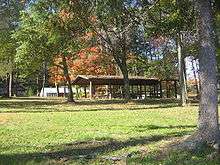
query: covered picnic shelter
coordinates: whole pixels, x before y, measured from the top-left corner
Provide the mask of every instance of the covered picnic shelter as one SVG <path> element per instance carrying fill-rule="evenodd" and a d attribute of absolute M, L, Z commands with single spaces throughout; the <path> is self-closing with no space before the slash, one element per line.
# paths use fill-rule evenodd
<path fill-rule="evenodd" d="M 105 89 L 105 93 L 102 97 L 111 98 L 119 98 L 117 97 L 123 98 L 124 94 L 123 89 L 124 81 L 122 76 L 103 76 L 83 75 L 78 75 L 72 83 L 73 85 L 77 85 L 81 87 L 84 87 L 85 98 L 87 98 L 87 90 L 89 87 L 89 95 L 90 99 L 91 99 L 97 96 L 96 93 L 96 88 L 101 86 L 106 88 Z M 157 78 L 150 78 L 139 76 L 131 76 L 130 78 L 129 76 L 130 93 L 132 98 L 141 99 L 149 97 L 163 97 L 162 81 L 163 82 L 164 81 Z M 175 97 L 177 94 L 176 80 L 165 80 L 167 82 L 168 81 L 172 81 L 175 86 L 174 88 L 175 90 Z"/>

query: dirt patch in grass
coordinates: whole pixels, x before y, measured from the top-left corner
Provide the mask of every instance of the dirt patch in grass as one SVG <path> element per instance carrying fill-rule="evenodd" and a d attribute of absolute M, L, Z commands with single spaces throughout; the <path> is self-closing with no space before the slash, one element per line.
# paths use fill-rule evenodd
<path fill-rule="evenodd" d="M 9 120 L 9 117 L 5 115 L 1 116 L 0 117 L 0 125 L 6 124 Z"/>

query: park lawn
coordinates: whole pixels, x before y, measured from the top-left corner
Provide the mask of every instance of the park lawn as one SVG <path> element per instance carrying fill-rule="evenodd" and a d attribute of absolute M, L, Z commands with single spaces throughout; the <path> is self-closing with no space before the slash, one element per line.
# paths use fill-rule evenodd
<path fill-rule="evenodd" d="M 162 156 L 161 152 L 165 151 L 166 145 L 171 144 L 186 136 L 191 134 L 196 128 L 197 110 L 199 106 L 193 105 L 184 108 L 178 107 L 176 102 L 172 100 L 149 100 L 140 102 L 135 101 L 125 104 L 120 100 L 86 101 L 80 101 L 76 104 L 68 104 L 63 100 L 55 99 L 21 98 L 19 99 L 6 100 L 4 99 L 0 100 L 0 165 L 27 164 L 110 164 L 115 163 L 122 164 L 124 160 L 129 164 L 200 164 L 214 164 L 220 161 L 216 159 L 209 161 L 206 157 L 211 151 L 206 149 L 204 152 L 199 153 L 180 152 L 169 154 Z M 117 160 L 117 158 L 123 158 L 127 155 L 127 159 Z"/>

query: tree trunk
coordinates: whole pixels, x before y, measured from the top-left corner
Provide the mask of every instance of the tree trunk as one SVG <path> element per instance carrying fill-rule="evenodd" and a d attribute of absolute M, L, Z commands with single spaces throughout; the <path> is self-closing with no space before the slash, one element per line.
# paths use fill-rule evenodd
<path fill-rule="evenodd" d="M 14 90 L 14 94 L 17 98 L 18 94 L 18 89 L 19 87 L 18 82 L 19 84 L 18 77 L 18 73 L 16 71 L 15 75 L 15 79 L 14 82 L 15 80 L 14 84 L 15 88 Z"/>
<path fill-rule="evenodd" d="M 12 89 L 13 77 L 13 73 L 11 73 L 13 72 L 9 73 L 9 77 L 8 86 L 8 97 L 11 98 L 12 96 Z"/>
<path fill-rule="evenodd" d="M 39 78 L 39 74 L 36 79 L 37 87 L 37 95 L 39 98 L 40 94 L 40 89 Z"/>
<path fill-rule="evenodd" d="M 184 79 L 185 83 L 184 82 L 185 91 L 186 103 L 188 99 L 188 93 L 187 89 L 188 85 L 187 80 L 186 65 L 185 58 L 183 57 L 182 64 L 183 62 L 182 66 L 183 64 Z M 181 54 L 183 55 L 183 53 Z"/>
<path fill-rule="evenodd" d="M 194 60 L 192 57 L 191 62 L 192 70 L 194 77 L 196 89 L 197 94 L 197 98 L 199 95 L 199 89 L 198 82 L 197 78 L 196 71 L 194 64 Z"/>
<path fill-rule="evenodd" d="M 68 97 L 68 102 L 75 102 L 73 98 L 73 93 L 71 81 L 68 69 L 68 67 L 66 59 L 64 55 L 62 55 L 63 70 L 63 72 L 67 82 L 69 92 Z"/>
<path fill-rule="evenodd" d="M 57 83 L 55 83 L 56 88 L 57 92 L 57 97 L 61 96 L 60 95 L 59 88 L 59 84 Z"/>
<path fill-rule="evenodd" d="M 199 69 L 199 65 L 197 61 L 195 64 L 198 76 L 198 87 L 200 92 L 201 90 L 201 85 L 200 75 L 199 71 L 200 73 Z"/>
<path fill-rule="evenodd" d="M 64 94 L 63 96 L 65 99 L 66 95 L 66 86 L 64 86 Z M 66 85 L 66 82 L 65 83 Z"/>
<path fill-rule="evenodd" d="M 124 47 L 123 52 L 124 53 L 120 52 L 113 52 L 114 55 L 113 56 L 117 64 L 117 66 L 118 66 L 123 77 L 124 84 L 123 88 L 124 87 L 123 93 L 124 95 L 125 102 L 128 102 L 130 99 L 130 92 L 129 79 L 127 66 L 126 57 L 127 52 L 126 51 Z M 121 55 L 120 58 L 118 58 L 119 54 Z"/>
<path fill-rule="evenodd" d="M 199 38 L 199 64 L 200 70 L 201 92 L 198 122 L 198 132 L 200 136 L 200 140 L 201 140 L 207 143 L 214 143 L 219 142 L 220 137 L 220 133 L 218 123 L 218 102 L 217 91 L 216 62 L 216 57 L 215 42 L 214 35 L 215 37 L 213 26 L 213 20 L 211 2 L 207 0 L 196 0 L 196 4 L 198 12 L 198 17 L 197 22 Z"/>
<path fill-rule="evenodd" d="M 179 33 L 177 37 L 177 44 L 178 60 L 179 75 L 180 89 L 180 94 L 181 102 L 181 106 L 185 106 L 187 102 L 187 94 L 186 83 L 184 67 L 184 58 L 182 52 L 182 43 L 181 34 Z"/>
<path fill-rule="evenodd" d="M 45 89 L 46 77 L 46 65 L 44 62 L 43 76 L 42 89 L 42 97 L 46 97 L 45 93 Z"/>
<path fill-rule="evenodd" d="M 76 92 L 76 98 L 79 99 L 79 91 L 78 86 L 75 86 Z"/>
<path fill-rule="evenodd" d="M 129 79 L 128 72 L 127 68 L 126 61 L 123 61 L 121 67 L 120 66 L 121 70 L 121 71 L 123 75 L 124 86 L 124 90 L 123 90 L 125 102 L 128 102 L 130 99 L 130 90 Z"/>

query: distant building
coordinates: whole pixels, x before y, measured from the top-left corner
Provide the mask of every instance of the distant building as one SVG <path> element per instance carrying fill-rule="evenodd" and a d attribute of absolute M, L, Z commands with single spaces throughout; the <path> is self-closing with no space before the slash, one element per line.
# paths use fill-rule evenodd
<path fill-rule="evenodd" d="M 40 97 L 58 97 L 58 92 L 57 88 L 53 87 L 44 87 L 46 88 L 42 88 L 40 93 Z M 65 95 L 69 93 L 68 88 L 66 87 L 59 87 L 59 96 L 63 97 Z"/>

